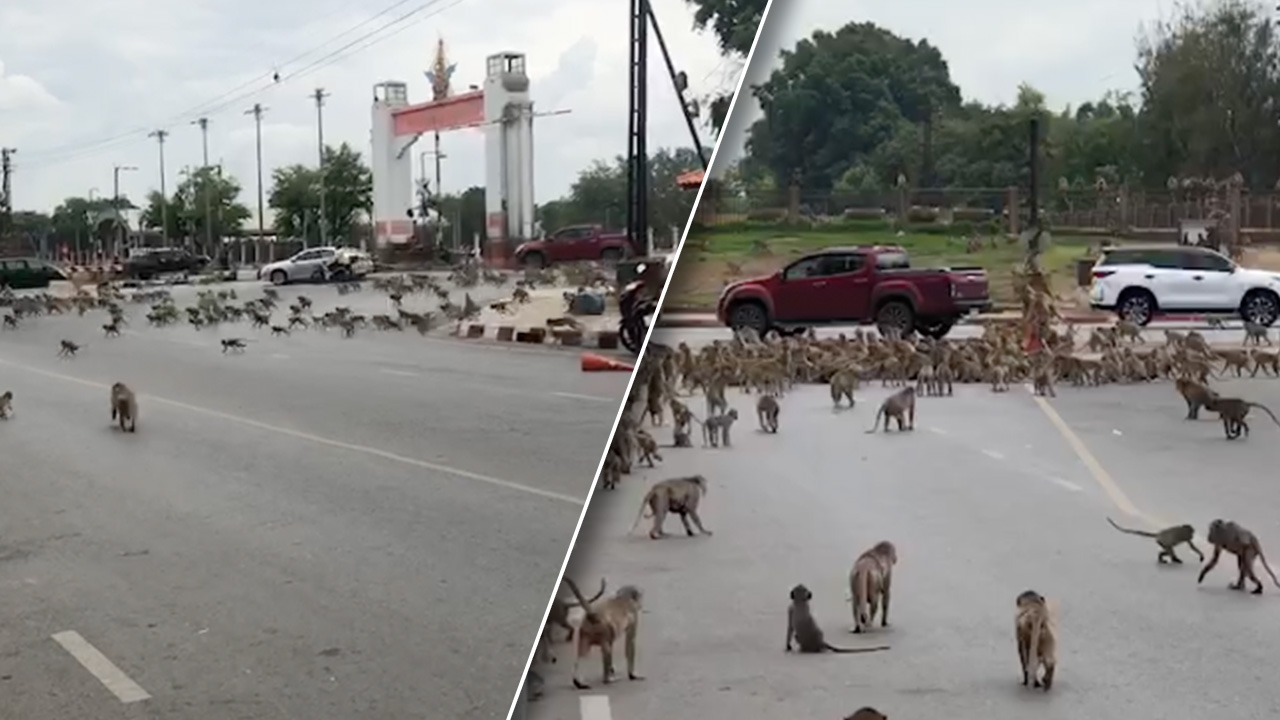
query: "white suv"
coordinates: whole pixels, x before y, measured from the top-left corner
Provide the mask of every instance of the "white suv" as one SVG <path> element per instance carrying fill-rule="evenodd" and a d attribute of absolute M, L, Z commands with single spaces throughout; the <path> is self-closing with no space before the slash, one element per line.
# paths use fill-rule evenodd
<path fill-rule="evenodd" d="M 1280 273 L 1244 268 L 1217 252 L 1206 248 L 1187 245 L 1152 245 L 1108 248 L 1093 267 L 1090 300 L 1092 308 L 1115 311 L 1120 317 L 1144 326 L 1161 313 L 1231 313 L 1264 326 L 1270 326 L 1280 318 Z"/>

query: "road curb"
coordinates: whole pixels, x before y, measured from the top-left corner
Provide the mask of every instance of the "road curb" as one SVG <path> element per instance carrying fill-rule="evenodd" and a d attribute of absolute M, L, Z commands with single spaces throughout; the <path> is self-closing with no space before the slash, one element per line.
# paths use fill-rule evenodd
<path fill-rule="evenodd" d="M 466 340 L 486 340 L 502 343 L 512 343 L 525 345 L 570 347 L 601 350 L 617 350 L 620 346 L 619 332 L 615 331 L 588 331 L 563 328 L 550 328 L 543 326 L 519 327 L 510 325 L 492 326 L 480 323 L 470 323 L 456 326 L 451 335 Z"/>
<path fill-rule="evenodd" d="M 713 314 L 681 314 L 671 315 L 663 313 L 656 323 L 657 328 L 691 329 L 721 328 L 723 326 Z M 1115 316 L 1111 314 L 1095 313 L 1062 313 L 1063 321 L 1078 325 L 1109 325 L 1115 323 Z M 1179 314 L 1177 315 L 1161 315 L 1154 320 L 1152 324 L 1206 324 L 1208 315 Z M 965 325 L 981 325 L 993 323 L 1020 321 L 1021 316 L 1014 314 L 1003 314 L 999 315 L 977 315 L 966 318 L 958 324 Z"/>

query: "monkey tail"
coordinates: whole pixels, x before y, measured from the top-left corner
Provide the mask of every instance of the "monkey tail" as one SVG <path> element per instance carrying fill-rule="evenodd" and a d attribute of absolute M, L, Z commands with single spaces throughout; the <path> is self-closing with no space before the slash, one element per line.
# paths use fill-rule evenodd
<path fill-rule="evenodd" d="M 873 426 L 870 430 L 866 431 L 866 434 L 872 434 L 876 432 L 879 426 L 882 417 L 886 415 L 885 407 L 881 406 L 877 413 Z M 888 420 L 885 418 L 886 425 Z"/>
<path fill-rule="evenodd" d="M 1116 529 L 1123 533 L 1136 535 L 1150 538 L 1154 538 L 1158 535 L 1152 532 L 1125 528 L 1114 522 L 1111 518 L 1107 517 L 1107 521 Z"/>
<path fill-rule="evenodd" d="M 1280 427 L 1280 419 L 1267 407 L 1259 403 L 1249 402 L 1248 406 L 1260 409 L 1270 416 L 1273 421 Z"/>
<path fill-rule="evenodd" d="M 870 572 L 860 568 L 855 570 L 853 581 L 853 598 L 854 610 L 861 625 L 867 625 L 871 622 L 868 613 L 868 603 L 870 595 Z"/>
<path fill-rule="evenodd" d="M 824 641 L 824 649 L 834 653 L 864 653 L 889 650 L 890 646 L 885 645 L 853 648 L 834 646 Z"/>
<path fill-rule="evenodd" d="M 1264 568 L 1272 579 L 1274 584 L 1280 589 L 1280 582 L 1270 567 L 1259 545 L 1258 552 L 1258 556 Z"/>
<path fill-rule="evenodd" d="M 1041 612 L 1036 614 L 1036 617 L 1032 624 L 1030 635 L 1028 661 L 1029 666 L 1028 671 L 1034 676 L 1038 671 L 1040 660 L 1040 642 L 1043 626 L 1046 621 L 1046 616 L 1048 611 L 1046 606 Z"/>
<path fill-rule="evenodd" d="M 639 525 L 640 520 L 651 516 L 645 512 L 650 506 L 654 491 L 650 490 L 643 499 L 636 519 L 628 533 L 628 535 L 632 534 Z"/>

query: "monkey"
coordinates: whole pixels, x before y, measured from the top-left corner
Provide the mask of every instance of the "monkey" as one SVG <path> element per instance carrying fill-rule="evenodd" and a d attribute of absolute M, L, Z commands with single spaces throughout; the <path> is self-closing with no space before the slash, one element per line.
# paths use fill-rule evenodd
<path fill-rule="evenodd" d="M 788 607 L 785 652 L 791 652 L 793 640 L 801 653 L 818 653 L 826 651 L 837 653 L 861 653 L 888 650 L 890 646 L 877 646 L 857 648 L 835 647 L 826 641 L 823 633 L 814 619 L 809 606 L 813 594 L 804 584 L 798 584 L 788 593 L 791 603 Z"/>
<path fill-rule="evenodd" d="M 645 416 L 649 419 L 651 424 L 656 427 L 662 425 L 664 420 L 664 409 L 662 401 L 663 399 L 661 394 L 650 389 L 646 394 L 646 405 Z"/>
<path fill-rule="evenodd" d="M 1157 560 L 1161 564 L 1166 564 L 1166 558 L 1176 564 L 1183 564 L 1181 559 L 1175 554 L 1175 548 L 1179 545 L 1185 543 L 1199 556 L 1200 563 L 1204 561 L 1204 556 L 1193 540 L 1195 532 L 1193 526 L 1187 524 L 1171 526 L 1155 533 L 1146 531 L 1124 528 L 1108 517 L 1108 522 L 1120 532 L 1154 539 L 1160 548 Z"/>
<path fill-rule="evenodd" d="M 692 446 L 689 430 L 685 427 L 675 427 L 673 430 L 673 443 L 672 447 L 677 448 L 691 448 Z"/>
<path fill-rule="evenodd" d="M 939 362 L 936 367 L 935 372 L 935 385 L 939 395 L 945 386 L 945 393 L 948 397 L 953 395 L 953 384 L 955 380 L 955 374 L 951 366 L 945 362 Z"/>
<path fill-rule="evenodd" d="M 554 625 L 563 628 L 566 632 L 565 642 L 571 641 L 574 637 L 575 629 L 568 619 L 570 609 L 579 606 L 576 601 L 566 601 L 555 595 L 552 600 L 547 619 L 540 640 L 541 651 L 540 659 L 554 663 L 556 660 L 554 655 L 550 653 L 551 632 Z M 594 603 L 602 597 L 606 589 L 606 580 L 602 578 L 599 592 L 587 602 Z"/>
<path fill-rule="evenodd" d="M 606 490 L 614 490 L 621 479 L 623 461 L 617 452 L 611 448 L 606 454 L 601 469 L 599 481 L 602 487 Z"/>
<path fill-rule="evenodd" d="M 888 432 L 890 419 L 896 420 L 899 432 L 914 429 L 915 407 L 916 395 L 914 387 L 908 386 L 885 399 L 878 410 L 873 428 L 865 432 L 870 435 L 876 432 L 882 418 L 884 422 L 884 432 Z"/>
<path fill-rule="evenodd" d="M 1009 388 L 1008 375 L 1009 377 L 1009 368 L 1002 364 L 995 364 L 990 369 L 990 374 L 991 388 L 992 392 L 1007 392 Z"/>
<path fill-rule="evenodd" d="M 648 508 L 654 521 L 648 537 L 655 540 L 666 535 L 662 527 L 668 512 L 678 514 L 689 537 L 695 536 L 694 528 L 690 525 L 690 518 L 702 534 L 710 537 L 713 533 L 705 528 L 698 512 L 698 505 L 708 489 L 706 478 L 701 475 L 692 475 L 664 480 L 654 484 L 644 497 L 637 518 L 628 534 L 633 533 L 643 517 L 650 517 L 645 512 Z"/>
<path fill-rule="evenodd" d="M 1263 405 L 1236 398 L 1217 397 L 1210 409 L 1219 413 L 1223 423 L 1225 434 L 1228 440 L 1236 439 L 1243 433 L 1246 438 L 1249 434 L 1249 425 L 1244 421 L 1250 409 L 1256 407 L 1267 413 L 1279 427 L 1280 421 L 1273 412 Z"/>
<path fill-rule="evenodd" d="M 102 325 L 105 337 L 120 337 L 120 325 L 118 321 L 114 320 L 112 322 Z"/>
<path fill-rule="evenodd" d="M 709 418 L 717 413 L 717 409 L 720 413 L 728 412 L 728 404 L 725 398 L 725 383 L 723 379 L 716 379 L 707 383 L 704 393 L 707 409 L 706 415 Z"/>
<path fill-rule="evenodd" d="M 881 614 L 881 627 L 887 627 L 892 570 L 897 561 L 895 545 L 888 541 L 881 541 L 858 557 L 850 573 L 849 577 L 852 599 L 854 625 L 853 632 L 859 634 L 872 625 L 879 606 Z"/>
<path fill-rule="evenodd" d="M 13 414 L 12 404 L 13 396 L 12 391 L 6 391 L 2 394 L 0 394 L 0 419 L 9 419 Z"/>
<path fill-rule="evenodd" d="M 1251 377 L 1256 377 L 1257 373 L 1261 370 L 1265 376 L 1270 375 L 1280 377 L 1280 354 L 1275 351 L 1267 351 L 1254 348 L 1250 348 L 1250 358 L 1253 362 L 1253 367 L 1251 371 Z"/>
<path fill-rule="evenodd" d="M 775 397 L 768 394 L 760 396 L 757 402 L 757 415 L 762 430 L 771 433 L 777 433 L 779 425 L 779 418 L 780 406 Z M 726 442 L 728 436 L 726 431 Z"/>
<path fill-rule="evenodd" d="M 602 682 L 606 684 L 612 681 L 614 675 L 613 658 L 613 647 L 619 635 L 623 637 L 628 679 L 639 682 L 644 679 L 635 672 L 636 641 L 639 615 L 642 609 L 643 593 L 638 587 L 631 585 L 621 586 L 610 599 L 595 607 L 588 602 L 572 580 L 566 576 L 564 580 L 586 613 L 578 629 L 577 651 L 572 674 L 574 687 L 581 690 L 590 689 L 580 678 L 579 668 L 581 661 L 590 651 L 593 646 L 600 647 L 602 662 Z"/>
<path fill-rule="evenodd" d="M 1264 568 L 1279 588 L 1280 584 L 1264 556 L 1260 542 L 1255 534 L 1233 521 L 1215 519 L 1210 523 L 1206 539 L 1213 547 L 1212 555 L 1200 572 L 1197 583 L 1201 583 L 1209 571 L 1215 567 L 1224 550 L 1236 556 L 1239 576 L 1237 582 L 1228 586 L 1234 590 L 1243 590 L 1246 576 L 1256 587 L 1250 592 L 1255 595 L 1262 595 L 1263 585 L 1256 575 L 1253 567 L 1255 558 L 1260 559 Z"/>
<path fill-rule="evenodd" d="M 1219 315 L 1209 315 L 1205 317 L 1206 324 L 1210 329 L 1223 330 L 1227 329 L 1225 324 L 1226 318 Z"/>
<path fill-rule="evenodd" d="M 3 319 L 3 327 L 6 329 L 18 329 L 18 320 L 16 316 L 11 314 L 6 314 Z"/>
<path fill-rule="evenodd" d="M 832 400 L 836 409 L 840 409 L 842 398 L 848 398 L 850 410 L 855 407 L 856 403 L 853 393 L 857 386 L 857 377 L 851 369 L 845 369 L 837 372 L 829 378 L 829 386 Z"/>
<path fill-rule="evenodd" d="M 545 685 L 545 679 L 534 669 L 530 668 L 527 675 L 525 684 L 526 696 L 527 702 L 534 702 L 541 699 Z"/>
<path fill-rule="evenodd" d="M 1267 327 L 1248 320 L 1244 321 L 1244 328 L 1245 336 L 1242 344 L 1248 346 L 1251 343 L 1256 346 L 1260 346 L 1264 341 L 1267 345 L 1272 345 Z"/>
<path fill-rule="evenodd" d="M 60 348 L 58 352 L 59 357 L 69 358 L 74 357 L 83 346 L 69 340 L 64 339 L 60 341 Z"/>
<path fill-rule="evenodd" d="M 110 397 L 112 421 L 118 421 L 120 430 L 124 432 L 136 433 L 136 421 L 138 413 L 138 406 L 135 393 L 123 382 L 115 382 L 111 388 Z"/>
<path fill-rule="evenodd" d="M 1016 598 L 1015 630 L 1016 642 L 1022 669 L 1022 684 L 1049 691 L 1053 684 L 1056 668 L 1056 640 L 1047 600 L 1035 590 L 1026 590 Z M 1043 679 L 1039 676 L 1039 669 L 1044 668 Z"/>
<path fill-rule="evenodd" d="M 1204 384 L 1195 381 L 1189 378 L 1180 377 L 1175 382 L 1175 386 L 1178 392 L 1183 396 L 1188 408 L 1187 420 L 1197 420 L 1201 408 L 1213 409 L 1212 405 L 1219 397 L 1217 393 Z"/>
<path fill-rule="evenodd" d="M 655 467 L 654 460 L 662 461 L 663 459 L 659 451 L 656 439 L 649 433 L 642 429 L 635 429 L 636 444 L 640 452 L 640 460 L 648 463 L 649 467 Z"/>
<path fill-rule="evenodd" d="M 247 341 L 240 338 L 229 338 L 221 340 L 222 353 L 226 353 L 228 350 L 239 351 L 244 351 L 247 346 Z"/>
<path fill-rule="evenodd" d="M 879 711 L 868 706 L 864 706 L 845 718 L 843 720 L 888 720 L 887 716 Z"/>
<path fill-rule="evenodd" d="M 286 336 L 290 335 L 290 331 L 288 327 L 277 325 L 271 325 L 270 330 L 272 336 Z"/>
<path fill-rule="evenodd" d="M 687 431 L 687 427 L 694 419 L 692 414 L 687 405 L 672 396 L 669 401 L 673 419 L 673 423 L 677 429 L 683 428 Z"/>
<path fill-rule="evenodd" d="M 731 447 L 730 431 L 732 425 L 738 418 L 738 410 L 730 408 L 725 414 L 709 416 L 702 422 L 704 446 L 719 447 L 721 439 L 725 448 Z"/>
<path fill-rule="evenodd" d="M 1056 397 L 1056 393 L 1053 386 L 1054 380 L 1054 371 L 1051 363 L 1047 362 L 1042 364 L 1034 370 L 1032 375 L 1033 385 L 1033 393 L 1038 396 Z"/>

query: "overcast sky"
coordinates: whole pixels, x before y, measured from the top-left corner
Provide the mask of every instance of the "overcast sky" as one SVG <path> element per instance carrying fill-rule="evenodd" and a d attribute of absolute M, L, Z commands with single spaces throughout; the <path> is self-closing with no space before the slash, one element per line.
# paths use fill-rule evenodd
<path fill-rule="evenodd" d="M 254 122 L 242 113 L 258 101 L 269 107 L 263 126 L 265 168 L 316 161 L 316 111 L 308 95 L 318 86 L 330 93 L 324 110 L 325 142 L 347 141 L 368 156 L 372 85 L 385 79 L 408 82 L 411 103 L 431 99 L 424 73 L 433 60 L 437 35 L 442 36 L 457 67 L 452 82 L 456 91 L 483 80 L 485 56 L 506 50 L 526 54 L 536 112 L 571 109 L 573 113 L 535 121 L 536 200 L 541 202 L 560 197 L 590 161 L 626 153 L 628 86 L 628 2 L 591 0 L 131 0 L 0 0 L 0 145 L 19 148 L 13 185 L 15 208 L 49 211 L 67 195 L 111 194 L 113 164 L 139 167 L 121 175 L 121 191 L 137 200 L 159 185 L 158 148 L 146 131 L 162 126 L 172 131 L 165 148 L 169 191 L 173 191 L 183 167 L 201 163 L 201 132 L 180 115 L 209 104 L 211 161 L 222 161 L 245 187 L 244 202 L 255 208 Z M 732 84 L 711 35 L 692 31 L 692 14 L 683 0 L 651 0 L 678 68 L 686 70 L 692 90 L 701 95 Z M 689 145 L 690 140 L 651 34 L 649 147 Z M 483 184 L 483 148 L 480 130 L 445 134 L 444 190 L 452 191 Z M 303 67 L 416 8 L 425 8 L 409 20 L 354 46 L 387 38 L 358 53 L 302 72 Z M 285 80 L 276 86 L 268 76 L 277 69 Z M 361 23 L 366 24 L 335 41 L 331 40 Z M 308 57 L 291 65 L 287 62 L 308 51 Z"/>
<path fill-rule="evenodd" d="M 1051 109 L 1098 99 L 1108 89 L 1137 90 L 1138 78 L 1134 69 L 1135 41 L 1143 24 L 1170 17 L 1176 6 L 1171 0 L 1084 0 L 1068 3 L 1041 0 L 920 0 L 827 2 L 820 0 L 775 0 L 746 78 L 746 83 L 760 83 L 777 65 L 778 53 L 819 30 L 834 31 L 848 22 L 873 22 L 907 39 L 926 39 L 941 51 L 949 66 L 951 77 L 966 98 L 990 104 L 1015 102 L 1018 84 L 1025 81 L 1045 94 Z M 725 147 L 716 164 L 741 156 L 745 128 L 761 116 L 759 107 L 744 88 L 743 98 L 726 131 Z"/>

